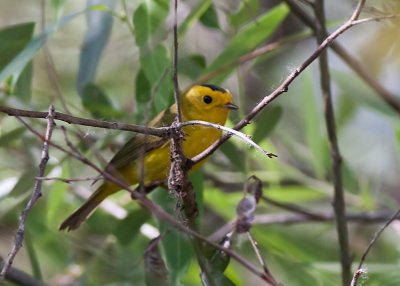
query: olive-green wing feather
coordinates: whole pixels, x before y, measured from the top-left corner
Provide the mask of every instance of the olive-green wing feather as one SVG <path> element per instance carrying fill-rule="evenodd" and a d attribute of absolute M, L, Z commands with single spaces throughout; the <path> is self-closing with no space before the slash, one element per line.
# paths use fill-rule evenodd
<path fill-rule="evenodd" d="M 105 170 L 117 170 L 122 168 L 126 166 L 138 158 L 139 158 L 150 151 L 155 149 L 167 143 L 168 139 L 158 137 L 150 135 L 144 134 L 137 134 L 132 138 L 116 153 L 107 166 Z M 148 127 L 163 127 L 171 125 L 176 116 L 176 106 L 174 105 L 159 114 L 149 123 Z"/>

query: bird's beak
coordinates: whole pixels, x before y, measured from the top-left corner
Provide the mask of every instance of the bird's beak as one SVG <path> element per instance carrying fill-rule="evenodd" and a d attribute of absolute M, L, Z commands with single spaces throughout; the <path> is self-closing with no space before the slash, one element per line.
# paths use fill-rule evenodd
<path fill-rule="evenodd" d="M 224 107 L 231 110 L 235 110 L 239 108 L 236 104 L 230 102 L 230 103 L 225 104 Z"/>

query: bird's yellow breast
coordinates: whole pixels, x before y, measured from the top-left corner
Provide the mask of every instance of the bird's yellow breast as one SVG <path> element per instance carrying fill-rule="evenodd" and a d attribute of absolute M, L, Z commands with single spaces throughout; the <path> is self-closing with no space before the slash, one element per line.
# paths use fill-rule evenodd
<path fill-rule="evenodd" d="M 121 172 L 124 177 L 132 177 L 134 174 L 134 179 L 130 182 L 133 184 L 140 182 L 141 173 L 143 176 L 145 185 L 151 182 L 164 180 L 168 178 L 170 167 L 170 141 L 161 147 L 151 151 L 146 154 L 143 160 L 137 160 L 134 166 L 128 166 Z M 192 158 L 201 153 L 216 141 L 221 135 L 221 131 L 218 129 L 196 125 L 194 126 L 187 126 L 182 129 L 185 135 L 182 143 L 184 155 L 188 158 Z M 194 167 L 196 168 L 200 167 L 204 160 Z"/>

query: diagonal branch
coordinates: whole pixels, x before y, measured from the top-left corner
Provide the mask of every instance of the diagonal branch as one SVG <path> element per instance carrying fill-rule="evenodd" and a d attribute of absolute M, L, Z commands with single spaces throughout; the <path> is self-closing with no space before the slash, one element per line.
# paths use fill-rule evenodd
<path fill-rule="evenodd" d="M 110 129 L 129 131 L 140 133 L 147 134 L 155 136 L 169 138 L 169 127 L 154 128 L 131 124 L 104 121 L 100 120 L 89 119 L 76 117 L 71 115 L 59 112 L 54 112 L 53 120 L 58 120 L 66 122 L 70 124 L 77 124 L 86 126 Z M 30 118 L 47 118 L 48 112 L 31 111 L 27 110 L 18 109 L 0 105 L 0 112 L 6 113 L 10 116 L 14 116 Z"/>

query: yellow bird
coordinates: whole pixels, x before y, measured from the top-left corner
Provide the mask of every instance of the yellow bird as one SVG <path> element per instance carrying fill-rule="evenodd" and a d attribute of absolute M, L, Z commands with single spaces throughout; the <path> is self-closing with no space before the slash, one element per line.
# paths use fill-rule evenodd
<path fill-rule="evenodd" d="M 137 134 L 124 145 L 115 155 L 108 164 L 105 170 L 111 172 L 115 171 L 125 180 L 132 185 L 143 183 L 145 187 L 168 178 L 170 166 L 170 140 L 143 134 Z M 180 100 L 182 121 L 199 120 L 224 125 L 231 110 L 239 108 L 233 102 L 232 94 L 228 90 L 209 84 L 195 86 L 181 96 Z M 197 125 L 183 127 L 184 139 L 182 143 L 184 153 L 187 158 L 192 158 L 204 151 L 220 137 L 222 131 L 214 128 Z M 120 190 L 120 187 L 106 180 L 84 204 L 66 219 L 60 226 L 60 230 L 75 230 L 84 221 L 105 198 Z M 147 126 L 152 127 L 159 127 L 171 125 L 176 116 L 177 110 L 176 103 L 169 108 L 158 114 Z M 196 167 L 204 162 L 200 162 Z"/>

